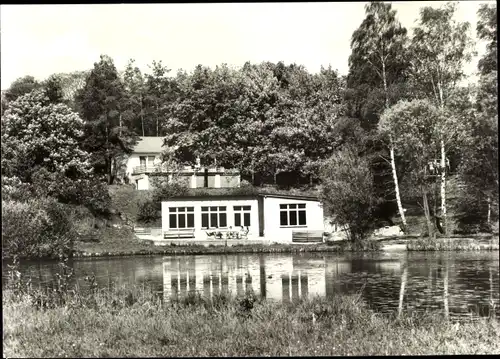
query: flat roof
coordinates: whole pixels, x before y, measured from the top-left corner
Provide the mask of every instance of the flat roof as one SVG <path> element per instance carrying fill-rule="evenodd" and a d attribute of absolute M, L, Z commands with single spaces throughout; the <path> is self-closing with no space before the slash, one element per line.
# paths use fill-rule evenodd
<path fill-rule="evenodd" d="M 292 194 L 281 194 L 259 193 L 252 194 L 248 193 L 223 194 L 215 193 L 213 194 L 196 194 L 172 197 L 167 200 L 162 200 L 162 202 L 175 201 L 198 201 L 221 200 L 234 200 L 255 199 L 268 197 L 272 198 L 293 199 L 298 199 L 308 201 L 320 201 L 319 197 L 302 195 Z"/>

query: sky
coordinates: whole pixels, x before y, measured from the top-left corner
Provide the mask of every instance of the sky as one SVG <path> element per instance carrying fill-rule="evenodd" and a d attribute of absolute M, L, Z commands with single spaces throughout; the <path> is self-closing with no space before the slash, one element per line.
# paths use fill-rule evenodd
<path fill-rule="evenodd" d="M 247 61 L 254 63 L 265 61 L 303 64 L 310 72 L 318 72 L 321 66 L 331 66 L 342 74 L 347 74 L 351 35 L 365 17 L 365 2 L 331 2 L 309 3 L 298 3 L 124 4 L 32 5 L 0 5 L 1 90 L 7 89 L 14 80 L 25 75 L 32 75 L 38 80 L 42 80 L 53 74 L 91 69 L 102 53 L 112 57 L 118 70 L 123 71 L 129 59 L 133 58 L 142 71 L 149 72 L 148 64 L 160 60 L 175 74 L 178 69 L 190 71 L 198 64 L 212 67 L 224 63 L 234 66 L 241 66 Z M 416 24 L 420 7 L 425 6 L 439 7 L 445 3 L 440 1 L 393 1 L 393 6 L 401 23 L 410 31 Z M 460 1 L 456 20 L 471 22 L 471 35 L 476 38 L 477 11 L 480 4 L 493 1 Z M 476 71 L 478 57 L 464 68 L 472 76 Z M 484 44 L 477 43 L 478 56 L 484 54 Z"/>

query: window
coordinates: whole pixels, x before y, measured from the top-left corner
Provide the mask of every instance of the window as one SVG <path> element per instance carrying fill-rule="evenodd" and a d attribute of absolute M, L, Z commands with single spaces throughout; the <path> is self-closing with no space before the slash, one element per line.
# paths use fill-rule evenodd
<path fill-rule="evenodd" d="M 141 156 L 139 157 L 140 161 L 140 166 L 142 167 L 146 167 L 146 165 L 147 157 L 145 156 Z"/>
<path fill-rule="evenodd" d="M 148 161 L 147 159 L 148 165 L 149 166 L 153 166 L 155 158 L 155 156 L 148 156 Z"/>
<path fill-rule="evenodd" d="M 222 228 L 227 227 L 227 219 L 226 206 L 212 206 L 208 207 L 201 207 L 202 217 L 202 228 Z"/>
<path fill-rule="evenodd" d="M 250 226 L 250 220 L 251 206 L 234 206 L 234 226 L 237 227 L 245 226 Z"/>
<path fill-rule="evenodd" d="M 194 207 L 169 207 L 169 228 L 172 229 L 190 228 L 194 228 Z"/>
<path fill-rule="evenodd" d="M 280 226 L 306 226 L 306 204 L 280 204 Z"/>

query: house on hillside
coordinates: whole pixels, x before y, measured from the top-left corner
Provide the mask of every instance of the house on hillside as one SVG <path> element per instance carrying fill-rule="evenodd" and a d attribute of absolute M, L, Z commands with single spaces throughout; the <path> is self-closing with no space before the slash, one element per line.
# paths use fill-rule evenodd
<path fill-rule="evenodd" d="M 310 196 L 275 194 L 235 195 L 206 195 L 175 197 L 161 203 L 163 239 L 186 239 L 201 240 L 210 239 L 211 235 L 218 234 L 218 238 L 238 238 L 238 232 L 242 230 L 246 232 L 244 237 L 251 239 L 265 238 L 274 242 L 319 242 L 323 241 L 324 221 L 323 208 L 318 198 Z"/>
<path fill-rule="evenodd" d="M 127 157 L 126 170 L 126 175 L 130 183 L 135 184 L 137 190 L 148 190 L 151 186 L 150 180 L 152 176 L 158 176 L 163 177 L 167 180 L 171 180 L 174 175 L 179 177 L 182 182 L 186 183 L 186 186 L 190 188 L 200 188 L 204 187 L 209 188 L 239 187 L 240 183 L 240 173 L 236 170 L 228 170 L 221 167 L 214 168 L 202 167 L 201 165 L 193 166 L 185 166 L 181 171 L 176 171 L 163 165 L 161 161 L 161 154 L 164 149 L 163 145 L 164 137 L 145 136 L 140 138 L 131 155 Z"/>

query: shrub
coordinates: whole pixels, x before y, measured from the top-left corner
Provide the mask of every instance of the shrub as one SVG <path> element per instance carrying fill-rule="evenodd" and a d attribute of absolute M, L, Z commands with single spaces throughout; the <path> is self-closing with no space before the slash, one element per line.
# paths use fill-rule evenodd
<path fill-rule="evenodd" d="M 347 233 L 350 240 L 355 241 L 364 239 L 372 228 L 375 222 L 374 212 L 379 201 L 375 196 L 373 175 L 370 169 L 369 163 L 367 159 L 359 156 L 355 148 L 348 147 L 345 149 L 337 152 L 328 160 L 324 164 L 321 169 L 322 191 L 322 201 L 328 214 L 333 215 L 338 223 L 343 225 L 347 225 L 348 229 Z"/>
<path fill-rule="evenodd" d="M 161 202 L 156 202 L 151 199 L 139 203 L 138 221 L 145 223 L 153 223 L 158 221 L 161 217 Z"/>
<path fill-rule="evenodd" d="M 16 257 L 25 258 L 53 258 L 70 255 L 73 247 L 73 241 L 76 235 L 72 224 L 63 205 L 58 203 L 52 199 L 32 199 L 24 203 L 12 201 L 3 201 L 2 206 L 2 258 L 9 258 Z"/>

